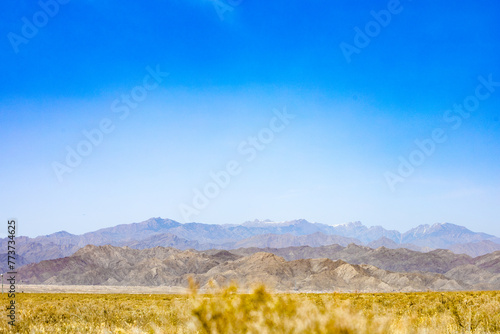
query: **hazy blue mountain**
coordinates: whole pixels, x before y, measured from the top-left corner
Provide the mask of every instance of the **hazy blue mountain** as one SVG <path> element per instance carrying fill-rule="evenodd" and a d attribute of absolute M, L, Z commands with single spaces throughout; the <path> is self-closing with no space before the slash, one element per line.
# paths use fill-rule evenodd
<path fill-rule="evenodd" d="M 388 230 L 380 226 L 374 226 L 368 227 L 364 225 L 360 221 L 356 222 L 351 222 L 346 224 L 336 225 L 331 227 L 331 234 L 340 235 L 346 237 L 350 237 L 358 239 L 365 243 L 368 243 L 379 239 L 383 237 L 387 238 L 396 242 L 396 243 L 400 243 L 401 233 L 397 231 L 393 230 Z"/>
<path fill-rule="evenodd" d="M 407 243 L 402 244 L 398 243 L 393 240 L 386 237 L 382 237 L 365 245 L 369 247 L 375 249 L 381 247 L 385 247 L 391 249 L 405 248 L 411 250 L 422 252 L 427 252 L 432 250 L 431 248 L 425 247 L 421 247 L 413 244 Z"/>
<path fill-rule="evenodd" d="M 450 250 L 457 254 L 467 254 L 474 257 L 483 255 L 497 251 L 500 251 L 500 244 L 494 242 L 490 240 L 481 240 L 483 241 L 469 243 L 459 244 L 455 244 L 449 247 Z"/>
<path fill-rule="evenodd" d="M 408 231 L 402 235 L 401 243 L 411 243 L 419 246 L 433 248 L 447 248 L 455 244 L 463 243 L 478 242 L 484 240 L 489 240 L 500 244 L 500 238 L 484 233 L 474 232 L 462 226 L 446 223 L 437 223 L 431 226 L 429 225 L 421 225 Z"/>

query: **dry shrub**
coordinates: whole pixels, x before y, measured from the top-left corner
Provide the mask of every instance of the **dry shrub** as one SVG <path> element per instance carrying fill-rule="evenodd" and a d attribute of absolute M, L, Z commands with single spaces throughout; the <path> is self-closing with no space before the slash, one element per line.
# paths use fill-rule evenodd
<path fill-rule="evenodd" d="M 15 330 L 7 324 L 6 311 L 8 300 L 6 294 L 0 297 L 4 315 L 0 319 L 0 333 L 98 333 L 102 334 L 121 333 L 175 333 L 186 334 L 203 333 L 207 334 L 224 333 L 305 333 L 478 333 L 500 333 L 500 291 L 476 292 L 449 292 L 352 294 L 336 293 L 313 294 L 299 293 L 274 293 L 261 286 L 256 287 L 251 293 L 242 293 L 235 284 L 222 289 L 216 288 L 202 295 L 193 281 L 190 295 L 72 294 L 16 294 L 17 324 Z"/>

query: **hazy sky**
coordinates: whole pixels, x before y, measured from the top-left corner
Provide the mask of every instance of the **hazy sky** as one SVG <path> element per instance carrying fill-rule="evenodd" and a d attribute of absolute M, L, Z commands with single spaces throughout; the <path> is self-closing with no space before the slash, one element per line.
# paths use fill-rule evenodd
<path fill-rule="evenodd" d="M 351 1 L 155 0 L 145 3 L 135 1 L 41 0 L 4 2 L 0 20 L 0 220 L 19 219 L 19 234 L 33 236 L 64 230 L 77 234 L 118 224 L 137 222 L 158 216 L 183 222 L 238 223 L 257 218 L 279 221 L 301 218 L 330 225 L 354 221 L 405 231 L 417 225 L 449 222 L 500 236 L 500 25 L 498 1 Z M 0 234 L 6 236 L 6 223 Z"/>

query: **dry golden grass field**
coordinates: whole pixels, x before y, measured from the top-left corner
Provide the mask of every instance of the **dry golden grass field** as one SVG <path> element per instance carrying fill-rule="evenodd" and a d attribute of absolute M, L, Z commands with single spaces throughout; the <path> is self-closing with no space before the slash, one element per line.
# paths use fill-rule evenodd
<path fill-rule="evenodd" d="M 367 293 L 292 294 L 270 293 L 263 287 L 258 287 L 251 294 L 239 293 L 236 287 L 232 286 L 209 294 L 200 294 L 193 289 L 191 293 L 182 295 L 106 294 L 67 294 L 63 293 L 47 294 L 21 293 L 16 295 L 17 317 L 15 328 L 7 324 L 6 309 L 8 301 L 6 294 L 2 295 L 1 302 L 4 310 L 0 327 L 0 333 L 264 333 L 445 333 L 500 333 L 500 291 L 480 292 Z"/>

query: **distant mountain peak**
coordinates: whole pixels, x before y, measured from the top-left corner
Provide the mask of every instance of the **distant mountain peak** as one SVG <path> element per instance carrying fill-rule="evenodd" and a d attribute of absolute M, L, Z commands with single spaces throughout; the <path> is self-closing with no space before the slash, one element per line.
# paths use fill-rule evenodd
<path fill-rule="evenodd" d="M 62 231 L 56 232 L 52 234 L 49 235 L 45 235 L 48 236 L 62 237 L 69 236 L 75 236 L 75 235 L 63 230 Z"/>
<path fill-rule="evenodd" d="M 275 223 L 275 222 L 269 219 L 259 220 L 260 219 L 255 219 L 252 221 L 246 221 L 242 224 L 245 225 L 256 224 L 260 224 Z"/>
<path fill-rule="evenodd" d="M 432 225 L 427 224 L 423 224 L 416 227 L 412 229 L 404 234 L 419 235 L 423 235 L 435 233 L 441 231 L 455 231 L 465 233 L 475 233 L 465 227 L 445 222 L 446 223 L 436 223 Z"/>
<path fill-rule="evenodd" d="M 353 221 L 355 222 L 347 222 L 347 223 L 332 225 L 335 227 L 366 227 L 362 222 L 358 221 Z"/>
<path fill-rule="evenodd" d="M 279 221 L 281 222 L 273 221 L 268 219 L 264 220 L 260 220 L 256 219 L 253 221 L 247 221 L 242 224 L 242 226 L 249 227 L 257 227 L 278 226 L 292 226 L 303 225 L 307 225 L 314 224 L 304 219 L 298 219 L 287 221 Z"/>

